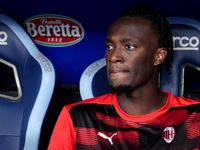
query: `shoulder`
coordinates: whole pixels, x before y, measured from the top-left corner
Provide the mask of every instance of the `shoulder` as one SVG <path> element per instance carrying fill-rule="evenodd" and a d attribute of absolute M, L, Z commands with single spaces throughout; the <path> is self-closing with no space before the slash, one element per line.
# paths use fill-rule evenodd
<path fill-rule="evenodd" d="M 90 106 L 97 105 L 113 105 L 115 98 L 116 100 L 116 95 L 110 93 L 108 94 L 107 94 L 100 96 L 84 100 L 84 101 L 77 102 L 69 105 L 67 105 L 66 104 L 65 109 L 67 109 L 69 112 L 72 108 L 83 107 L 87 105 L 92 105 Z"/>
<path fill-rule="evenodd" d="M 196 105 L 200 105 L 200 101 L 195 100 L 187 98 L 179 97 L 181 96 L 176 96 L 168 92 L 166 92 L 168 95 L 168 100 L 170 101 L 171 107 L 180 107 L 189 106 Z"/>
<path fill-rule="evenodd" d="M 105 95 L 93 98 L 76 103 L 69 105 L 65 106 L 65 108 L 70 117 L 72 121 L 74 126 L 90 127 L 95 127 L 92 125 L 96 123 L 94 122 L 98 122 L 98 117 L 111 114 L 115 115 L 114 100 L 116 96 L 112 94 L 107 94 Z M 88 126 L 88 122 L 90 122 L 90 125 Z"/>

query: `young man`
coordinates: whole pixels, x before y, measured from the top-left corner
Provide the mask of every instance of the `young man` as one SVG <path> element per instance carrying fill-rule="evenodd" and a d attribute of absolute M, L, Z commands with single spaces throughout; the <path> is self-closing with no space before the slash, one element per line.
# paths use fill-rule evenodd
<path fill-rule="evenodd" d="M 108 94 L 73 104 L 64 107 L 59 117 L 52 135 L 48 150 L 71 150 L 75 149 L 80 150 L 111 150 L 147 149 L 166 150 L 164 149 L 196 150 L 200 148 L 200 102 L 188 99 L 177 97 L 167 92 L 161 91 L 158 86 L 158 77 L 161 64 L 164 62 L 166 68 L 169 72 L 173 56 L 172 37 L 168 22 L 162 15 L 146 6 L 137 6 L 123 12 L 115 22 L 113 23 L 108 31 L 105 41 L 106 49 L 107 74 L 112 94 Z"/>

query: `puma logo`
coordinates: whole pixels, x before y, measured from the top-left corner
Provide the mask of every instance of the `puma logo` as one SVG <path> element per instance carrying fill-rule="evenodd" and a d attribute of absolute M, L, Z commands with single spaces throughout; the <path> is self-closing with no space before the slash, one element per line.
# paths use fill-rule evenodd
<path fill-rule="evenodd" d="M 103 138 L 108 140 L 111 144 L 112 145 L 113 145 L 113 141 L 112 140 L 113 136 L 117 135 L 117 133 L 115 133 L 110 137 L 109 137 L 104 134 L 100 132 L 98 132 L 98 135 Z"/>

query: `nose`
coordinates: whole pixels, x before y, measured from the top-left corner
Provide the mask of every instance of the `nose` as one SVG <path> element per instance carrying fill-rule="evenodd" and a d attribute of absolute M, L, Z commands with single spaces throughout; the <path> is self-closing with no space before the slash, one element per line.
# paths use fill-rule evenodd
<path fill-rule="evenodd" d="M 123 61 L 123 56 L 122 58 L 121 50 L 119 49 L 115 49 L 110 52 L 109 62 L 116 63 L 122 63 Z"/>

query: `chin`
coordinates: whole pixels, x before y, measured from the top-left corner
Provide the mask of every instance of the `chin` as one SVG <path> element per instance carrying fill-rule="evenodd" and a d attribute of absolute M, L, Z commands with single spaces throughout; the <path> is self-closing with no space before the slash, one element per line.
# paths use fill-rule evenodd
<path fill-rule="evenodd" d="M 131 90 L 132 89 L 131 86 L 127 85 L 123 85 L 115 86 L 110 85 L 109 88 L 111 93 L 119 95 L 120 94 L 125 93 L 129 93 Z"/>

